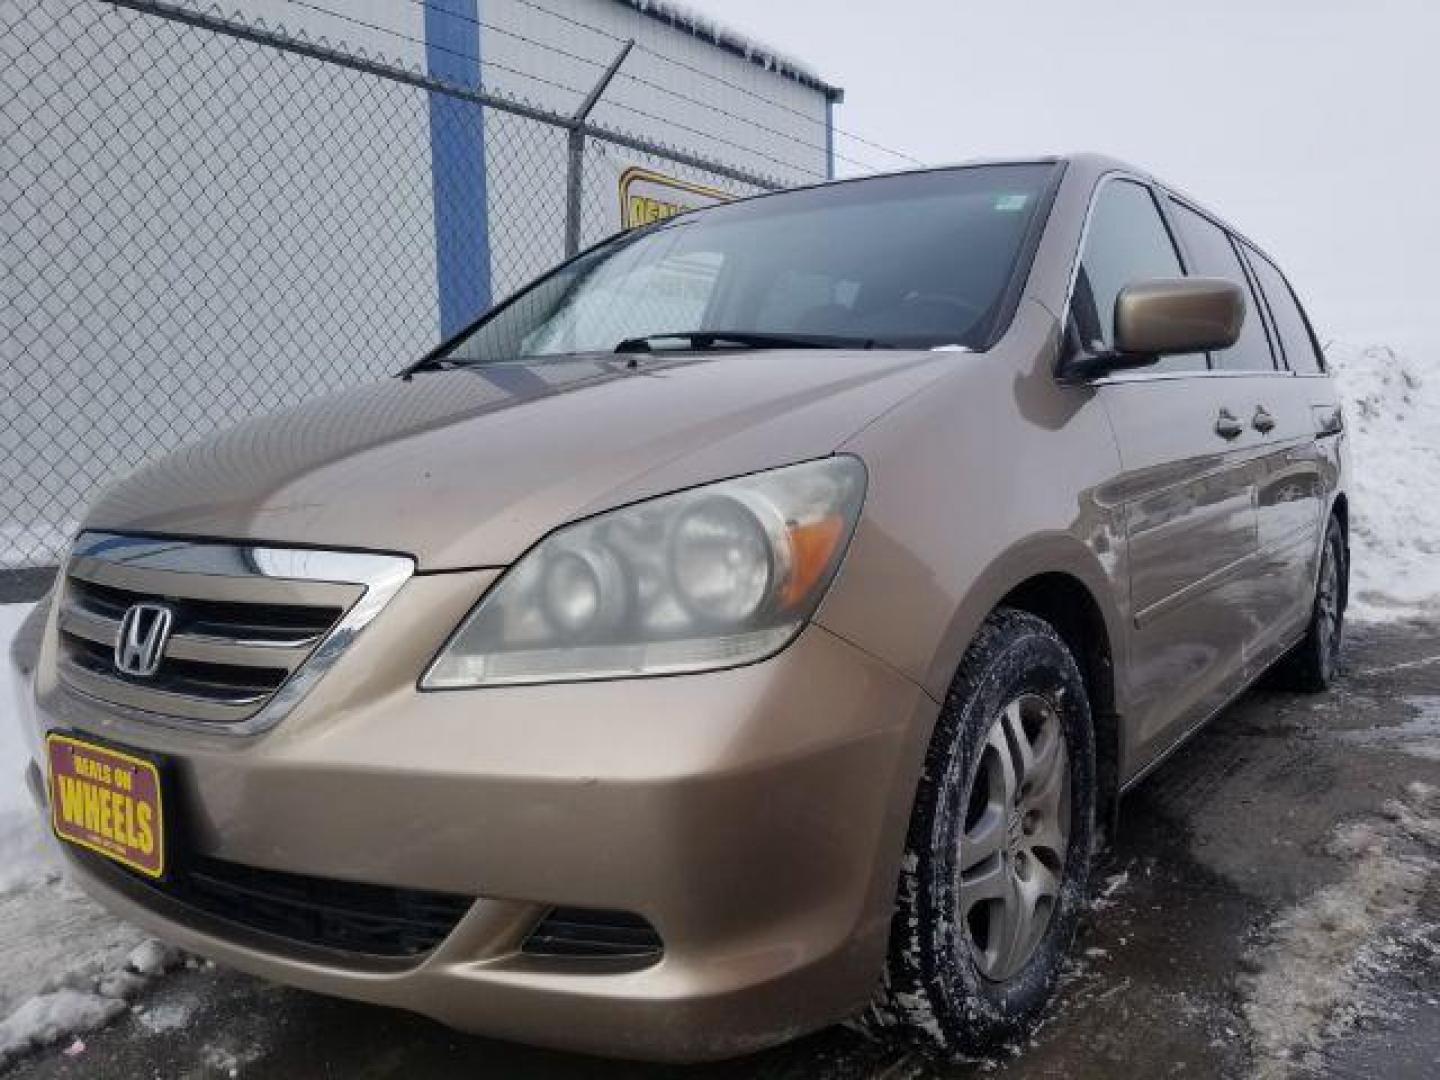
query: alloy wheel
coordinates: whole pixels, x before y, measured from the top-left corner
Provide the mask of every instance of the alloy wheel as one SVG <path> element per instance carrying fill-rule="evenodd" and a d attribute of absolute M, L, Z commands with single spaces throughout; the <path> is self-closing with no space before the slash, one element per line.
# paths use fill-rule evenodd
<path fill-rule="evenodd" d="M 971 783 L 965 825 L 959 847 L 958 917 L 979 972 L 992 981 L 1005 981 L 1024 968 L 1043 937 L 1062 889 L 1070 829 L 1070 767 L 1060 715 L 1051 703 L 1039 695 L 1025 694 L 1010 702 L 990 726 Z"/>

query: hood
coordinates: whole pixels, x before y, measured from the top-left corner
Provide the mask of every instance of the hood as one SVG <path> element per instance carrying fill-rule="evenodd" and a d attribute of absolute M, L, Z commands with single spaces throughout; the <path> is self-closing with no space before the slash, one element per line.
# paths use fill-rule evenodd
<path fill-rule="evenodd" d="M 415 556 L 422 571 L 506 565 L 557 525 L 607 508 L 692 485 L 828 454 L 869 421 L 953 368 L 954 354 L 884 351 L 838 352 L 814 350 L 643 358 L 634 369 L 618 358 L 574 358 L 430 372 L 361 387 L 247 423 L 172 453 L 106 490 L 85 519 L 86 528 L 398 552 Z"/>

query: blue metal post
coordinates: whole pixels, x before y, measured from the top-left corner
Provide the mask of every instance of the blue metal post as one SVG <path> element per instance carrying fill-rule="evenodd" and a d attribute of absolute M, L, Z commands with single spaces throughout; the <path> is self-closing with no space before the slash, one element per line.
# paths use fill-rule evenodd
<path fill-rule="evenodd" d="M 484 120 L 480 105 L 433 92 L 428 95 L 439 321 L 442 338 L 453 335 L 489 308 L 492 299 Z M 481 84 L 480 35 L 478 0 L 428 0 L 424 8 L 427 71 L 432 77 L 472 90 Z"/>

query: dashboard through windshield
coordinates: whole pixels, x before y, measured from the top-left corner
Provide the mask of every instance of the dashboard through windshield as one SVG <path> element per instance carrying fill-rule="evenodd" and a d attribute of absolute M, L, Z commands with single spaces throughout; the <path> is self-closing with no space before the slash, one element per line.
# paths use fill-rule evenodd
<path fill-rule="evenodd" d="M 691 213 L 610 240 L 542 278 L 460 338 L 434 359 L 459 364 L 614 351 L 624 343 L 651 338 L 654 350 L 691 347 L 709 331 L 721 342 L 725 332 L 816 340 L 839 347 L 982 347 L 995 325 L 1028 235 L 1058 165 L 1038 163 L 962 167 L 852 181 L 757 198 Z"/>

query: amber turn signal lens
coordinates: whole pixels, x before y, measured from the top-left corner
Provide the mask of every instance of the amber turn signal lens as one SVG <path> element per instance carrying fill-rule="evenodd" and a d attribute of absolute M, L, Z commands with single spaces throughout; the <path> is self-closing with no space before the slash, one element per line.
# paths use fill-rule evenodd
<path fill-rule="evenodd" d="M 782 606 L 788 609 L 806 600 L 830 568 L 846 532 L 846 522 L 838 515 L 832 515 L 821 519 L 803 524 L 792 524 L 787 528 L 793 557 L 790 575 L 783 588 L 781 599 Z"/>

